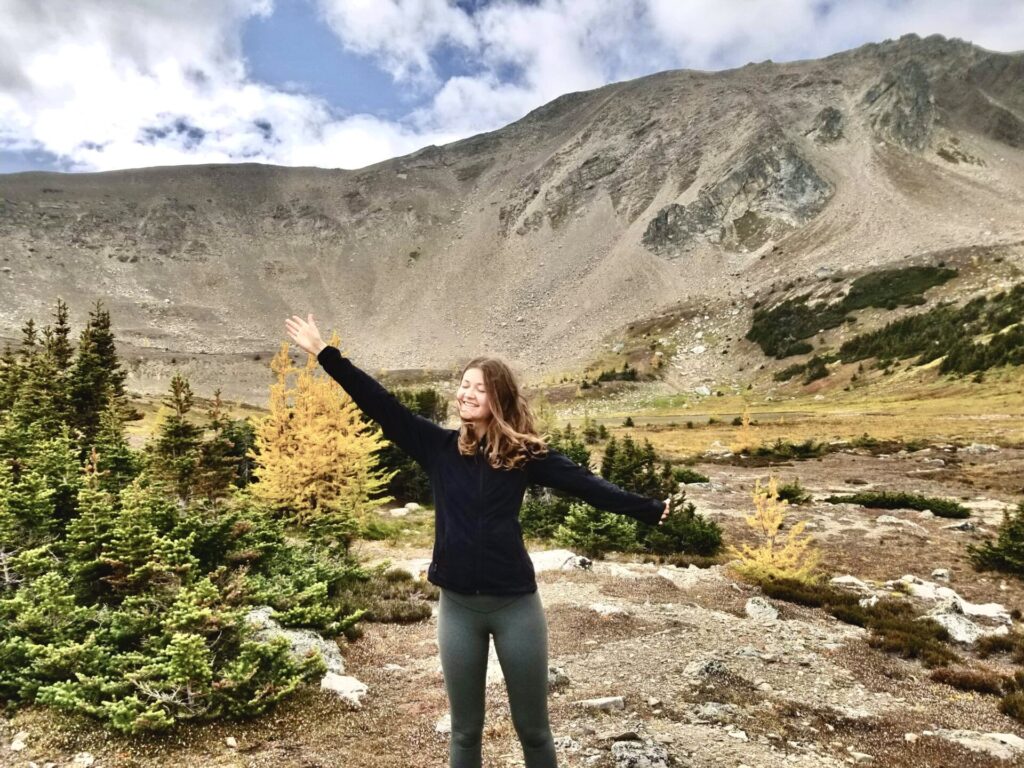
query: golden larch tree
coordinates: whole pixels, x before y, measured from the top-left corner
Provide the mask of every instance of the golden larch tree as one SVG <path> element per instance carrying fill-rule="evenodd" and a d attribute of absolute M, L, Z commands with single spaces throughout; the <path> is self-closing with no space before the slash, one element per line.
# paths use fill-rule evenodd
<path fill-rule="evenodd" d="M 820 560 L 820 551 L 810 548 L 814 537 L 802 534 L 807 521 L 798 521 L 790 527 L 785 537 L 780 534 L 788 501 L 778 498 L 777 478 L 770 476 L 768 488 L 761 486 L 760 479 L 756 479 L 752 495 L 755 507 L 754 513 L 745 516 L 746 523 L 759 534 L 761 542 L 757 548 L 742 544 L 740 548 L 730 545 L 726 548 L 727 555 L 740 561 L 733 566 L 737 572 L 755 582 L 773 578 L 791 578 L 806 582 L 813 580 L 813 572 Z"/>
<path fill-rule="evenodd" d="M 734 453 L 739 453 L 744 449 L 749 449 L 753 448 L 754 436 L 750 418 L 749 405 L 745 401 L 741 421 L 740 428 L 735 441 L 729 449 Z"/>
<path fill-rule="evenodd" d="M 314 355 L 308 355 L 305 367 L 300 369 L 292 364 L 288 342 L 284 342 L 270 365 L 277 378 L 270 388 L 269 414 L 255 425 L 255 449 L 247 454 L 255 460 L 258 481 L 252 491 L 300 525 L 326 514 L 343 513 L 363 522 L 370 509 L 393 500 L 393 495 L 376 496 L 396 473 L 380 470 L 374 452 L 388 444 L 378 426 L 365 421 L 358 407 L 336 381 L 326 375 L 313 375 L 318 364 Z M 335 333 L 328 344 L 338 346 L 338 337 Z M 288 381 L 293 375 L 296 379 L 293 387 Z"/>

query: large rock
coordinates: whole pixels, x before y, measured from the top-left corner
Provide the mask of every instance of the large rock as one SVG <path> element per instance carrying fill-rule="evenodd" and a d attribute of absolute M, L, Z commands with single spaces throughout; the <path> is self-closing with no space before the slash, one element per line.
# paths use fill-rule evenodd
<path fill-rule="evenodd" d="M 361 708 L 361 699 L 368 691 L 368 686 L 354 677 L 345 675 L 339 675 L 329 671 L 321 681 L 321 689 L 332 691 L 356 708 Z"/>
<path fill-rule="evenodd" d="M 313 650 L 319 651 L 329 671 L 342 675 L 345 671 L 343 658 L 336 643 L 328 641 L 312 630 L 302 629 L 284 628 L 272 617 L 276 610 L 269 606 L 260 606 L 249 611 L 244 619 L 256 629 L 255 638 L 265 643 L 279 636 L 287 638 L 293 655 L 297 658 L 302 658 Z"/>
<path fill-rule="evenodd" d="M 651 251 L 672 257 L 702 242 L 719 245 L 732 250 L 750 251 L 808 221 L 821 211 L 833 194 L 833 189 L 791 143 L 779 135 L 769 133 L 760 137 L 722 178 L 705 186 L 694 201 L 685 205 L 672 203 L 662 208 L 648 224 L 641 241 Z"/>
<path fill-rule="evenodd" d="M 617 741 L 612 744 L 611 754 L 615 768 L 666 768 L 670 765 L 667 751 L 664 746 L 651 742 L 631 741 Z"/>
<path fill-rule="evenodd" d="M 867 107 L 871 125 L 877 136 L 909 150 L 918 151 L 928 146 L 935 118 L 934 97 L 928 75 L 918 60 L 911 59 L 900 64 L 884 75 L 882 79 L 868 90 L 861 102 Z"/>
<path fill-rule="evenodd" d="M 819 144 L 830 144 L 842 138 L 843 115 L 836 107 L 826 106 L 817 113 L 813 126 L 806 134 Z"/>
<path fill-rule="evenodd" d="M 357 708 L 361 707 L 360 698 L 368 691 L 367 686 L 355 678 L 344 674 L 344 660 L 336 643 L 326 640 L 317 633 L 310 630 L 285 628 L 272 618 L 275 611 L 271 606 L 261 606 L 250 610 L 244 619 L 256 629 L 255 638 L 266 643 L 277 637 L 285 637 L 289 642 L 291 654 L 298 659 L 304 658 L 311 652 L 315 651 L 319 652 L 327 667 L 327 672 L 321 680 L 321 688 L 333 691 Z"/>

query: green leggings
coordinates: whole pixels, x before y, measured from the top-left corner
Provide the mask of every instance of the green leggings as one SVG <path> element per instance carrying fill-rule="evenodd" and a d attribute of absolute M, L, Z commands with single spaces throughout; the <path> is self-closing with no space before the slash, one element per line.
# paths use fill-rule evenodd
<path fill-rule="evenodd" d="M 450 768 L 481 768 L 487 661 L 491 634 L 507 688 L 512 720 L 524 753 L 526 768 L 558 768 L 548 713 L 547 625 L 539 592 L 507 596 L 457 593 L 442 587 L 438 615 L 438 646 L 451 713 Z"/>

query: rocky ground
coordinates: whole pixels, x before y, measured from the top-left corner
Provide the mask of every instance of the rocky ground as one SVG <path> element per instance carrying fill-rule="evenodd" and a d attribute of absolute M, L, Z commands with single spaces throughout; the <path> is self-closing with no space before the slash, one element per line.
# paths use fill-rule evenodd
<path fill-rule="evenodd" d="M 1024 764 L 1024 725 L 998 712 L 996 697 L 962 692 L 931 680 L 924 666 L 868 647 L 863 629 L 839 622 L 822 611 L 762 597 L 760 590 L 733 579 L 724 566 L 685 569 L 616 556 L 589 564 L 566 551 L 533 549 L 539 588 L 549 624 L 550 710 L 561 766 L 690 766 L 694 768 L 869 765 L 922 768 L 929 766 L 1004 766 Z M 408 625 L 365 623 L 365 637 L 341 648 L 345 674 L 366 685 L 366 693 L 348 696 L 310 688 L 258 721 L 197 726 L 160 738 L 109 739 L 88 725 L 32 708 L 0 722 L 0 764 L 7 766 L 174 766 L 419 767 L 448 765 L 447 703 L 436 650 L 436 602 L 430 619 Z M 923 608 L 958 616 L 980 632 L 1005 631 L 1013 608 L 1024 608 L 1024 584 L 1012 578 L 973 572 L 964 556 L 965 543 L 991 535 L 1014 496 L 1015 470 L 1024 457 L 1019 449 L 948 451 L 941 447 L 922 452 L 875 456 L 841 453 L 770 470 L 785 481 L 797 475 L 818 501 L 790 510 L 790 520 L 805 519 L 823 549 L 823 565 L 866 595 L 892 593 L 900 579 Z M 735 542 L 748 536 L 742 516 L 752 510 L 750 494 L 755 477 L 767 478 L 768 469 L 708 463 L 697 466 L 711 482 L 688 487 L 687 496 Z M 820 502 L 827 494 L 873 487 L 958 497 L 973 510 L 971 531 L 948 527 L 953 521 L 910 510 L 876 510 Z M 484 766 L 523 766 L 500 668 L 491 646 L 484 746 Z M 358 553 L 370 563 L 386 558 L 418 574 L 429 560 L 429 549 L 360 541 Z M 955 646 L 965 659 L 1007 673 L 1012 669 L 1000 659 L 977 661 L 967 645 Z M 989 479 L 985 496 L 963 480 Z M 422 598 L 436 601 L 436 591 L 427 583 Z"/>

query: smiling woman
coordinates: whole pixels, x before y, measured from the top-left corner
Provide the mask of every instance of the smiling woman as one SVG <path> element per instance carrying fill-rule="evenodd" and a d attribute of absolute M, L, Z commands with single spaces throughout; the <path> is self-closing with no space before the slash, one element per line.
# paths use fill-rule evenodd
<path fill-rule="evenodd" d="M 435 541 L 427 578 L 442 590 L 437 622 L 439 653 L 451 710 L 450 767 L 477 768 L 481 765 L 487 657 L 491 636 L 506 681 L 513 722 L 529 767 L 550 768 L 557 765 L 547 706 L 547 626 L 533 566 L 523 541 L 518 515 L 528 483 L 556 488 L 575 495 L 599 509 L 626 515 L 649 525 L 661 524 L 668 514 L 668 502 L 625 491 L 549 447 L 537 433 L 533 414 L 509 366 L 498 358 L 483 356 L 472 359 L 462 370 L 456 395 L 461 423 L 459 430 L 445 428 L 409 410 L 393 395 L 335 348 L 324 343 L 310 313 L 306 321 L 295 315 L 285 321 L 289 336 L 323 366 L 367 416 L 381 425 L 383 435 L 420 463 L 428 474 L 435 497 Z"/>

